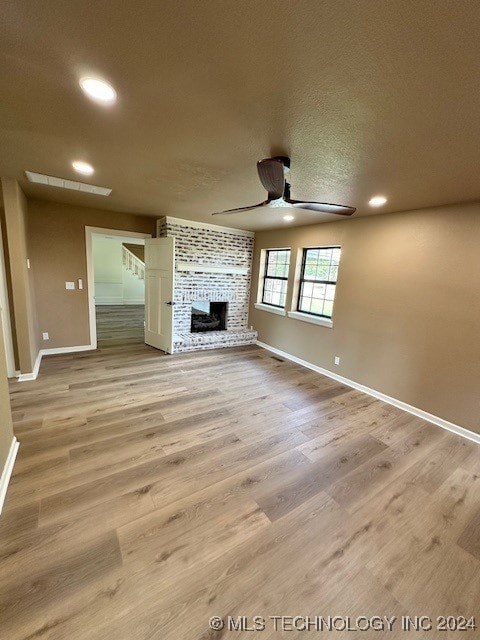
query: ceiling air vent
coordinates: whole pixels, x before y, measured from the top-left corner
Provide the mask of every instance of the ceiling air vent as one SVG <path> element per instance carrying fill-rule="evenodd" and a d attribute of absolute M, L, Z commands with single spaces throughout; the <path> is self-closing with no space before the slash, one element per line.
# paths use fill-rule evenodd
<path fill-rule="evenodd" d="M 106 196 L 110 195 L 112 189 L 60 178 L 46 175 L 28 171 L 26 171 L 26 176 L 30 182 L 56 187 L 68 189 L 97 195 Z"/>

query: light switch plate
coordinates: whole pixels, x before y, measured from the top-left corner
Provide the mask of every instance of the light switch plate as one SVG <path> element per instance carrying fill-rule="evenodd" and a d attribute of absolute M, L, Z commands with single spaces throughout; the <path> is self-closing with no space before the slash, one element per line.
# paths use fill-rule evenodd
<path fill-rule="evenodd" d="M 49 333 L 47 332 L 43 332 L 42 334 L 42 338 L 44 341 L 49 340 Z"/>
<path fill-rule="evenodd" d="M 75 282 L 66 282 L 65 285 L 67 290 L 74 290 L 75 288 Z"/>

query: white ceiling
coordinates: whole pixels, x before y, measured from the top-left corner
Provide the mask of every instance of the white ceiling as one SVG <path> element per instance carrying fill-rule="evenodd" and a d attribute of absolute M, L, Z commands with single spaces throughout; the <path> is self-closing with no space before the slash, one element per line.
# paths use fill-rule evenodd
<path fill-rule="evenodd" d="M 272 155 L 291 155 L 292 197 L 357 206 L 357 216 L 480 199 L 479 160 L 480 136 L 480 47 L 480 3 L 476 0 L 261 0 L 204 0 L 117 2 L 49 0 L 4 0 L 0 7 L 1 36 L 0 55 L 0 174 L 17 178 L 29 196 L 155 216 L 168 215 L 248 229 L 281 226 L 284 210 L 211 218 L 211 212 L 260 202 L 266 197 L 256 175 L 256 160 Z M 97 170 L 88 182 L 114 189 L 108 198 L 27 183 L 24 170 L 81 180 L 71 167 L 72 159 L 90 162 Z M 118 103 L 105 109 L 87 100 L 78 87 L 78 79 L 85 74 L 105 77 L 117 89 Z M 296 210 L 295 224 L 315 222 L 329 217 Z M 378 193 L 388 196 L 388 204 L 381 210 L 371 210 L 366 202 Z"/>

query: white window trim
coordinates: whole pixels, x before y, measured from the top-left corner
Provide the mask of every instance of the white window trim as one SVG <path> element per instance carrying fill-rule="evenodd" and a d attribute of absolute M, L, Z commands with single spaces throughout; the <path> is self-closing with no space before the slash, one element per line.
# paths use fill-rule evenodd
<path fill-rule="evenodd" d="M 277 307 L 263 303 L 259 302 L 254 304 L 255 309 L 263 311 L 266 311 L 275 314 L 283 316 L 286 316 L 287 312 L 286 312 L 285 308 Z"/>
<path fill-rule="evenodd" d="M 331 319 L 312 315 L 304 312 L 294 311 L 289 311 L 287 314 L 289 318 L 295 319 L 314 324 L 328 328 L 333 328 L 333 320 Z"/>
<path fill-rule="evenodd" d="M 309 246 L 298 247 L 297 251 L 294 286 L 293 285 L 292 306 L 291 310 L 287 312 L 287 316 L 290 318 L 332 329 L 333 327 L 333 318 L 328 318 L 314 315 L 299 311 L 295 308 L 297 304 L 301 276 L 301 272 L 303 253 L 304 249 L 321 247 L 321 245 L 307 245 Z M 341 250 L 341 243 L 337 245 Z M 329 248 L 333 245 L 329 245 L 324 248 Z"/>
<path fill-rule="evenodd" d="M 268 247 L 261 249 L 260 255 L 259 272 L 257 292 L 257 300 L 254 304 L 255 308 L 261 310 L 270 312 L 285 316 L 286 314 L 286 303 L 284 307 L 274 307 L 262 302 L 262 297 L 265 277 L 264 276 L 267 251 L 271 251 L 286 250 L 290 251 L 290 261 L 289 268 L 291 267 L 292 251 L 291 247 Z M 287 304 L 288 296 L 288 290 L 290 283 L 290 275 L 287 278 L 286 302 Z"/>

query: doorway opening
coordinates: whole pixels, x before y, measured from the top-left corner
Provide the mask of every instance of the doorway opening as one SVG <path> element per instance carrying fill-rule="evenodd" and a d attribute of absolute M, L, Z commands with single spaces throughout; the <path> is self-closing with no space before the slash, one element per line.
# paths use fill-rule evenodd
<path fill-rule="evenodd" d="M 122 345 L 140 343 L 144 343 L 145 311 L 145 239 L 152 236 L 145 234 L 139 234 L 115 230 L 87 228 L 87 254 L 91 342 L 93 348 Z"/>

